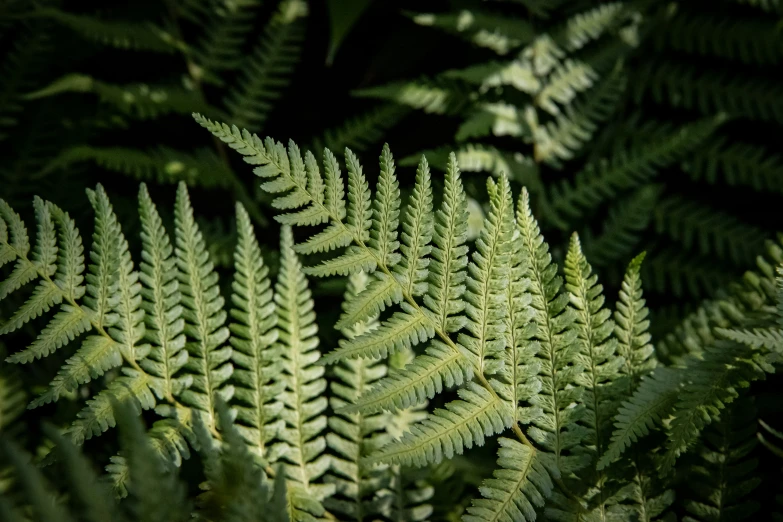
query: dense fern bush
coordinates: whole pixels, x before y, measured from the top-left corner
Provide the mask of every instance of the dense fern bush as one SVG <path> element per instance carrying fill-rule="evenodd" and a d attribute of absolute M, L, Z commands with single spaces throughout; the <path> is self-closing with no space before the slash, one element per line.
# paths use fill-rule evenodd
<path fill-rule="evenodd" d="M 540 2 L 521 0 L 517 2 L 461 2 L 457 10 L 435 13 L 408 13 L 415 23 L 451 34 L 479 49 L 462 67 L 434 72 L 415 81 L 400 81 L 360 90 L 358 96 L 388 100 L 440 117 L 439 125 L 459 122 L 452 144 L 431 143 L 429 157 L 435 166 L 445 169 L 448 151 L 454 149 L 464 170 L 498 175 L 505 171 L 511 180 L 527 187 L 546 231 L 580 230 L 586 252 L 614 287 L 620 283 L 624 261 L 643 245 L 649 254 L 641 270 L 654 294 L 687 298 L 713 295 L 747 268 L 762 248 L 769 229 L 754 208 L 730 210 L 738 191 L 780 192 L 775 184 L 781 168 L 768 135 L 776 134 L 779 115 L 771 66 L 780 62 L 776 3 L 726 1 L 716 2 L 667 2 L 626 1 L 591 3 L 562 0 Z"/>
<path fill-rule="evenodd" d="M 173 241 L 143 185 L 138 198 L 143 248 L 137 266 L 103 188 L 87 191 L 96 216 L 89 252 L 67 213 L 37 198 L 37 233 L 34 245 L 22 220 L 3 202 L 0 253 L 11 268 L 2 283 L 3 296 L 34 284 L 27 301 L 3 325 L 10 332 L 46 313 L 48 323 L 30 346 L 11 351 L 5 365 L 68 354 L 49 386 L 30 407 L 54 401 L 84 403 L 83 409 L 50 436 L 57 450 L 40 449 L 44 463 L 77 467 L 72 447 L 105 433 L 116 421 L 116 407 L 148 411 L 153 422 L 144 439 L 145 463 L 171 473 L 192 453 L 202 453 L 210 520 L 243 520 L 256 509 L 292 520 L 537 520 L 667 520 L 683 512 L 695 520 L 750 519 L 754 512 L 754 417 L 748 386 L 773 372 L 779 361 L 783 280 L 776 281 L 775 267 L 783 265 L 783 246 L 777 242 L 725 299 L 707 303 L 656 349 L 650 342 L 648 313 L 641 284 L 642 255 L 628 265 L 617 300 L 608 301 L 575 233 L 570 239 L 561 275 L 532 213 L 527 189 L 514 197 L 506 175 L 487 183 L 488 212 L 476 241 L 467 242 L 467 200 L 456 156 L 450 157 L 439 195 L 426 159 L 419 161 L 413 190 L 403 206 L 393 156 L 385 146 L 374 192 L 353 152 L 346 150 L 344 168 L 327 148 L 320 164 L 313 154 L 198 116 L 197 121 L 255 166 L 283 224 L 279 269 L 272 283 L 246 210 L 237 206 L 238 238 L 230 300 L 225 300 L 183 184 L 177 192 Z M 486 473 L 469 505 L 437 493 L 439 467 L 449 459 L 482 455 L 484 446 L 497 453 L 497 465 Z M 307 276 L 348 278 L 337 346 L 321 346 Z M 108 461 L 109 481 L 127 509 L 142 509 L 151 484 L 138 481 L 138 447 L 128 443 Z M 19 509 L 48 493 L 39 476 L 10 445 L 10 491 L 19 491 Z M 694 487 L 694 477 L 709 477 Z"/>

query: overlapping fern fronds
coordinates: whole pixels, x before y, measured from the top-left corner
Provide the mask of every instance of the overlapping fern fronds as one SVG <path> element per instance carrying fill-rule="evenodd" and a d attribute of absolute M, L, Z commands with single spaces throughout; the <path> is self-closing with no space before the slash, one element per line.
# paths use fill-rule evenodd
<path fill-rule="evenodd" d="M 530 3 L 515 16 L 514 6 L 467 3 L 461 11 L 413 15 L 415 23 L 440 29 L 497 54 L 465 67 L 442 72 L 431 80 L 400 82 L 358 91 L 358 95 L 384 99 L 431 113 L 457 115 L 462 119 L 454 138 L 465 169 L 499 176 L 502 171 L 531 190 L 544 230 L 554 227 L 567 230 L 582 226 L 582 218 L 600 216 L 613 197 L 628 196 L 641 186 L 655 181 L 660 192 L 681 201 L 690 201 L 662 174 L 686 164 L 694 179 L 704 177 L 705 161 L 711 162 L 709 178 L 715 180 L 719 168 L 739 183 L 760 186 L 777 178 L 772 159 L 757 156 L 751 163 L 716 165 L 714 155 L 702 156 L 726 115 L 737 116 L 737 107 L 746 106 L 754 114 L 773 114 L 767 108 L 775 102 L 768 95 L 759 102 L 756 96 L 736 96 L 735 103 L 704 105 L 717 84 L 712 82 L 695 94 L 670 94 L 680 105 L 701 106 L 707 119 L 682 118 L 675 127 L 641 111 L 626 119 L 613 109 L 626 101 L 624 89 L 629 77 L 635 78 L 634 90 L 647 92 L 657 87 L 640 72 L 646 68 L 647 54 L 640 54 L 641 65 L 628 71 L 623 64 L 636 49 L 647 49 L 648 35 L 660 51 L 675 40 L 687 49 L 712 51 L 698 42 L 708 42 L 687 19 L 699 8 L 666 11 L 646 2 L 611 2 L 588 8 L 576 2 L 553 2 L 552 11 Z M 713 236 L 723 230 L 719 223 L 693 224 L 691 233 L 683 234 L 674 223 L 652 222 L 641 211 L 632 222 L 612 222 L 601 253 L 617 247 L 606 243 L 615 238 L 630 246 L 612 256 L 596 252 L 595 264 L 618 284 L 622 257 L 632 254 L 627 249 L 654 231 L 658 237 L 645 268 L 652 292 L 697 297 L 712 294 L 740 272 L 759 250 L 747 249 L 748 255 L 727 251 L 725 239 Z M 726 25 L 721 14 L 712 14 L 714 30 L 727 33 L 727 40 L 715 45 L 727 56 L 777 60 L 774 42 L 753 44 L 737 35 L 744 21 Z M 684 263 L 668 249 L 683 241 L 686 248 L 697 247 L 706 259 L 720 257 L 714 273 L 698 278 L 703 263 Z M 539 180 L 551 178 L 550 169 L 562 170 L 567 165 L 579 174 L 543 183 Z M 688 75 L 664 71 L 649 69 L 670 82 L 685 82 Z M 682 24 L 685 34 L 674 37 L 656 23 Z M 447 147 L 434 150 L 433 165 L 445 169 Z M 652 211 L 667 216 L 667 197 L 657 202 L 646 200 Z M 588 252 L 595 228 L 582 235 Z M 745 169 L 764 170 L 763 179 L 755 179 Z M 764 238 L 768 232 L 758 229 L 753 238 Z M 698 220 L 692 208 L 688 221 Z M 568 13 L 558 17 L 547 16 L 553 12 Z M 739 223 L 733 215 L 725 216 L 730 222 Z"/>
<path fill-rule="evenodd" d="M 302 253 L 341 252 L 304 269 L 320 276 L 342 274 L 368 279 L 365 288 L 349 301 L 337 326 L 359 325 L 383 312 L 384 319 L 371 328 L 364 327 L 321 360 L 325 363 L 339 362 L 338 371 L 361 368 L 370 361 L 424 344 L 424 351 L 402 369 L 380 377 L 363 393 L 351 392 L 353 402 L 338 410 L 370 420 L 380 411 L 396 412 L 441 394 L 446 386 L 456 386 L 459 398 L 430 413 L 399 440 L 372 450 L 354 469 L 373 464 L 429 465 L 461 453 L 510 427 L 516 440 L 501 437 L 500 468 L 481 490 L 486 499 L 476 501 L 467 514 L 469 520 L 532 520 L 551 494 L 550 518 L 592 513 L 648 513 L 649 521 L 665 512 L 672 493 L 656 486 L 655 465 L 636 453 L 615 464 L 625 448 L 675 408 L 664 467 L 686 448 L 702 425 L 692 415 L 719 398 L 731 398 L 734 387 L 770 367 L 766 359 L 725 352 L 719 345 L 705 352 L 706 357 L 689 366 L 692 385 L 704 375 L 704 386 L 695 385 L 678 399 L 676 394 L 686 370 L 662 368 L 654 372 L 646 308 L 640 289 L 640 258 L 627 271 L 614 322 L 577 239 L 573 239 L 566 262 L 566 288 L 562 284 L 530 207 L 528 193 L 523 190 L 514 219 L 510 187 L 505 177 L 488 183 L 490 209 L 473 251 L 464 244 L 467 205 L 454 154 L 449 161 L 440 210 L 433 212 L 429 169 L 425 159 L 419 163 L 415 188 L 406 207 L 400 208 L 394 162 L 387 147 L 382 151 L 378 185 L 373 196 L 360 164 L 349 150 L 345 152 L 348 175 L 347 193 L 337 160 L 328 149 L 324 152 L 323 171 L 311 152 L 303 156 L 295 144 L 283 145 L 196 115 L 197 121 L 243 155 L 263 180 L 262 188 L 275 195 L 274 205 L 282 210 L 276 219 L 290 226 L 320 225 L 321 229 L 293 247 Z M 609 464 L 626 469 L 634 477 L 633 488 L 617 489 L 615 472 L 605 470 Z M 722 381 L 708 380 L 729 357 L 732 361 Z M 656 417 L 636 417 L 635 407 L 644 408 L 653 403 Z M 358 439 L 350 446 L 341 438 L 340 453 L 361 447 Z M 617 416 L 617 431 L 612 435 L 611 421 Z M 360 492 L 354 480 L 346 491 Z M 619 404 L 633 391 L 630 403 Z M 570 483 L 578 474 L 582 483 Z"/>

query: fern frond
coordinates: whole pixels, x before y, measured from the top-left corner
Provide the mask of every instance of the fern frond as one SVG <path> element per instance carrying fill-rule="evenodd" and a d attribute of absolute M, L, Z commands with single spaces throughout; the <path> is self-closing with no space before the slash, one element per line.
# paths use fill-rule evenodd
<path fill-rule="evenodd" d="M 620 190 L 632 188 L 648 181 L 657 174 L 658 170 L 674 162 L 704 141 L 724 119 L 719 117 L 684 126 L 673 133 L 662 136 L 652 143 L 634 145 L 629 151 L 621 150 L 611 157 L 589 165 L 575 177 L 574 181 L 565 180 L 553 186 L 547 196 L 547 205 L 544 206 L 545 216 L 563 228 L 568 228 L 568 223 L 580 217 L 614 195 Z"/>
<path fill-rule="evenodd" d="M 518 107 L 502 102 L 484 103 L 477 106 L 469 113 L 458 129 L 455 138 L 459 143 L 471 139 L 476 139 L 491 135 L 498 136 L 511 136 L 525 139 L 530 137 L 531 133 L 530 125 L 525 121 L 524 111 Z"/>
<path fill-rule="evenodd" d="M 344 407 L 346 412 L 360 411 L 370 413 L 383 410 L 393 412 L 421 404 L 447 388 L 458 386 L 470 381 L 473 376 L 473 369 L 464 365 L 463 356 L 446 345 L 434 340 L 426 349 L 425 354 L 419 355 L 398 371 L 392 370 L 389 375 L 378 381 L 353 404 Z"/>
<path fill-rule="evenodd" d="M 118 403 L 125 405 L 133 410 L 137 416 L 144 410 L 155 408 L 156 403 L 155 396 L 160 394 L 157 382 L 147 374 L 125 367 L 122 375 L 114 379 L 108 386 L 87 402 L 83 410 L 78 414 L 78 418 L 68 430 L 71 440 L 76 444 L 81 444 L 87 439 L 100 435 L 116 424 L 114 413 L 114 405 Z"/>
<path fill-rule="evenodd" d="M 739 396 L 739 389 L 748 387 L 751 382 L 765 377 L 765 372 L 773 370 L 762 354 L 755 354 L 730 342 L 720 341 L 703 352 L 703 359 L 694 360 L 682 370 L 686 374 L 687 386 L 680 392 L 669 427 L 666 451 L 663 462 L 664 468 L 671 467 L 679 456 L 692 444 L 704 427 L 715 420 L 726 406 Z"/>
<path fill-rule="evenodd" d="M 166 53 L 174 53 L 179 48 L 183 48 L 184 44 L 176 40 L 171 34 L 149 22 L 141 23 L 133 23 L 98 19 L 94 16 L 78 15 L 52 8 L 39 8 L 34 12 L 34 16 L 52 20 L 70 29 L 84 38 L 108 46 L 124 49 L 134 49 Z"/>
<path fill-rule="evenodd" d="M 581 390 L 569 385 L 578 379 L 584 368 L 576 363 L 579 346 L 576 342 L 577 332 L 574 327 L 575 317 L 574 309 L 568 306 L 569 298 L 567 291 L 562 291 L 562 280 L 557 274 L 557 266 L 552 261 L 548 246 L 530 209 L 529 195 L 524 188 L 518 203 L 516 219 L 522 242 L 522 252 L 530 261 L 525 275 L 531 282 L 529 289 L 536 328 L 535 339 L 540 346 L 535 358 L 540 365 L 539 378 L 542 387 L 539 393 L 529 400 L 533 407 L 540 408 L 542 414 L 533 420 L 527 433 L 548 452 L 554 454 L 554 464 L 561 473 L 568 474 L 584 465 L 583 459 L 567 454 L 579 441 L 578 428 L 574 425 L 583 415 L 583 409 L 569 407 L 580 398 Z"/>
<path fill-rule="evenodd" d="M 713 256 L 731 261 L 738 265 L 744 266 L 750 263 L 760 251 L 766 237 L 765 233 L 754 226 L 744 223 L 732 215 L 698 202 L 687 200 L 680 196 L 672 196 L 659 202 L 654 213 L 655 228 L 657 232 L 668 235 L 681 243 L 687 248 L 697 249 L 703 256 Z"/>
<path fill-rule="evenodd" d="M 464 310 L 464 303 L 459 299 L 465 288 L 468 246 L 466 246 L 468 217 L 466 196 L 459 175 L 459 168 L 455 154 L 450 154 L 444 185 L 443 202 L 440 209 L 435 213 L 433 245 L 429 267 L 429 281 L 428 292 L 423 298 L 426 306 L 435 316 L 434 322 L 445 331 L 450 332 L 459 330 L 464 322 L 459 314 Z"/>
<path fill-rule="evenodd" d="M 708 428 L 702 435 L 702 441 L 698 449 L 698 464 L 689 468 L 688 483 L 693 494 L 683 502 L 684 506 L 689 515 L 682 518 L 684 522 L 715 521 L 726 518 L 739 521 L 752 519 L 761 506 L 747 496 L 761 483 L 761 478 L 754 473 L 758 460 L 749 456 L 757 444 L 756 435 L 756 412 L 752 401 L 744 397 L 731 405 L 722 412 L 719 421 Z"/>
<path fill-rule="evenodd" d="M 118 85 L 104 82 L 84 74 L 72 73 L 59 78 L 45 87 L 25 95 L 25 99 L 30 100 L 48 97 L 66 92 L 93 93 L 98 95 L 100 102 L 112 105 L 128 116 L 142 120 L 151 120 L 170 113 L 183 114 L 189 114 L 195 110 L 212 111 L 196 94 L 193 90 L 166 86 L 151 86 L 147 84 L 138 84 Z"/>
<path fill-rule="evenodd" d="M 562 27 L 555 29 L 553 36 L 554 41 L 565 50 L 571 52 L 581 49 L 588 43 L 598 39 L 610 30 L 615 29 L 624 18 L 628 16 L 630 10 L 620 2 L 603 4 L 570 17 Z"/>
<path fill-rule="evenodd" d="M 465 448 L 469 449 L 475 445 L 482 446 L 486 437 L 499 433 L 511 425 L 512 413 L 504 402 L 496 396 L 492 396 L 488 390 L 471 382 L 457 392 L 461 399 L 447 403 L 445 409 L 437 409 L 425 420 L 411 427 L 411 431 L 403 435 L 401 439 L 386 446 L 366 459 L 367 464 L 386 463 L 394 463 L 420 467 L 428 464 L 440 462 L 444 458 L 451 458 L 456 454 L 462 454 Z"/>
<path fill-rule="evenodd" d="M 506 177 L 502 176 L 497 186 L 490 177 L 487 182 L 490 196 L 490 211 L 476 243 L 476 247 L 467 271 L 466 290 L 464 294 L 465 303 L 465 330 L 458 335 L 458 343 L 473 355 L 480 373 L 490 375 L 497 373 L 504 363 L 503 359 L 506 347 L 504 311 L 507 304 L 505 290 L 510 284 L 508 268 L 510 263 L 511 242 L 514 229 L 513 203 L 509 184 Z"/>
<path fill-rule="evenodd" d="M 597 124 L 606 120 L 614 110 L 625 88 L 626 78 L 618 66 L 600 85 L 591 91 L 591 95 L 581 103 L 567 106 L 564 114 L 558 114 L 554 122 L 543 125 L 533 122 L 534 159 L 549 164 L 556 168 L 560 168 L 563 160 L 571 159 L 593 135 L 597 128 Z M 568 99 L 570 98 L 561 94 L 559 98 Z"/>
<path fill-rule="evenodd" d="M 39 198 L 34 198 L 34 206 L 38 227 L 38 232 L 33 263 L 48 276 L 54 275 L 57 270 L 56 264 L 59 250 L 55 233 L 52 208 Z M 61 303 L 63 299 L 63 292 L 59 287 L 44 280 L 39 283 L 28 300 L 0 328 L 0 335 L 9 333 L 20 328 L 28 322 L 49 311 L 52 307 Z M 77 288 L 81 282 L 62 280 L 63 276 L 67 277 L 80 278 L 80 267 L 83 271 L 83 258 L 80 238 L 72 236 L 75 228 L 69 218 L 65 218 L 61 227 L 61 239 L 65 244 L 65 250 L 60 255 L 61 259 L 60 272 L 67 271 L 67 274 L 60 273 L 55 276 L 68 290 L 79 293 Z M 10 284 L 3 282 L 2 287 L 9 293 L 15 290 L 17 285 L 28 277 L 29 269 L 21 273 L 18 266 L 9 278 Z M 3 249 L 9 262 L 14 254 L 10 245 Z M 8 241 L 7 231 L 0 240 Z M 18 228 L 14 233 L 12 228 L 12 235 L 23 233 Z M 74 263 L 78 266 L 68 266 Z M 14 277 L 14 273 L 20 274 Z"/>
<path fill-rule="evenodd" d="M 715 16 L 712 12 L 706 15 L 686 9 L 676 14 L 668 21 L 667 30 L 655 32 L 654 42 L 658 50 L 670 49 L 691 54 L 711 56 L 732 60 L 747 64 L 772 65 L 779 63 L 783 57 L 783 51 L 777 38 L 777 29 L 774 21 L 761 18 Z"/>
<path fill-rule="evenodd" d="M 221 72 L 234 70 L 240 67 L 243 61 L 243 45 L 254 24 L 254 18 L 261 3 L 257 0 L 241 0 L 231 4 L 222 4 L 218 2 L 191 2 L 182 6 L 184 16 L 201 28 L 201 36 L 197 44 L 191 51 L 194 63 L 203 71 L 206 80 L 212 80 Z"/>
<path fill-rule="evenodd" d="M 336 486 L 335 496 L 326 501 L 326 507 L 332 512 L 340 513 L 343 520 L 361 520 L 378 512 L 379 506 L 372 494 L 377 491 L 385 474 L 384 470 L 366 468 L 360 459 L 382 445 L 386 419 L 384 414 L 374 413 L 346 412 L 344 407 L 353 403 L 364 394 L 365 390 L 385 374 L 387 370 L 386 365 L 378 361 L 363 359 L 344 360 L 334 369 L 335 379 L 330 386 L 333 393 L 330 404 L 337 414 L 329 418 L 329 426 L 332 431 L 326 435 L 327 445 L 338 455 L 331 460 L 332 480 Z M 344 302 L 347 303 L 366 287 L 368 277 L 364 272 L 350 276 Z M 378 326 L 377 318 L 371 317 L 342 331 L 349 338 Z"/>
<path fill-rule="evenodd" d="M 280 346 L 275 345 L 278 335 L 276 328 L 277 318 L 273 292 L 268 275 L 269 270 L 265 264 L 248 215 L 241 205 L 237 203 L 237 220 L 238 240 L 235 255 L 235 277 L 232 287 L 231 336 L 230 341 L 233 348 L 232 360 L 235 366 L 233 379 L 237 384 L 235 392 L 237 415 L 237 428 L 255 454 L 271 462 L 275 460 L 274 455 L 269 454 L 269 444 L 282 428 L 283 423 L 278 417 L 283 405 L 278 399 L 285 386 L 279 376 L 282 369 Z"/>
<path fill-rule="evenodd" d="M 783 161 L 780 156 L 774 155 L 764 147 L 753 144 L 734 141 L 729 142 L 724 139 L 717 139 L 710 142 L 709 146 L 704 146 L 695 151 L 693 155 L 683 162 L 682 167 L 683 171 L 696 181 L 704 180 L 709 184 L 714 185 L 722 182 L 730 186 L 738 186 L 749 187 L 757 191 L 773 191 L 777 193 L 783 193 L 783 186 L 779 173 L 783 167 Z"/>
<path fill-rule="evenodd" d="M 312 145 L 308 149 L 317 151 L 326 148 L 332 150 L 343 150 L 347 147 L 356 152 L 362 152 L 372 145 L 380 141 L 388 130 L 393 127 L 409 113 L 409 109 L 396 104 L 383 104 L 346 120 L 338 127 L 329 129 L 312 141 Z"/>
<path fill-rule="evenodd" d="M 510 18 L 503 15 L 481 10 L 470 10 L 464 9 L 457 13 L 418 13 L 412 16 L 413 21 L 418 25 L 434 27 L 464 39 L 479 47 L 488 48 L 501 55 L 505 55 L 510 51 L 527 43 L 534 38 L 535 34 L 530 23 L 524 20 Z"/>
<path fill-rule="evenodd" d="M 515 228 L 514 234 L 509 240 L 508 258 L 506 262 L 508 269 L 508 279 L 503 290 L 503 332 L 505 345 L 503 364 L 499 373 L 499 380 L 493 380 L 499 396 L 506 400 L 514 413 L 514 421 L 528 424 L 544 413 L 539 407 L 529 405 L 532 398 L 541 392 L 542 386 L 539 376 L 541 372 L 541 364 L 536 357 L 540 347 L 535 338 L 537 331 L 537 325 L 534 319 L 534 310 L 531 305 L 532 299 L 529 289 L 532 282 L 529 277 L 530 259 L 524 251 L 520 235 Z"/>
<path fill-rule="evenodd" d="M 651 375 L 642 379 L 640 384 L 629 400 L 622 403 L 615 418 L 615 427 L 611 440 L 606 451 L 600 458 L 597 465 L 598 469 L 603 469 L 622 455 L 624 451 L 640 438 L 645 436 L 668 415 L 677 400 L 677 396 L 682 380 L 682 375 L 670 368 L 660 367 L 654 370 Z"/>
<path fill-rule="evenodd" d="M 649 315 L 649 310 L 643 297 L 640 269 L 646 254 L 642 253 L 634 258 L 629 265 L 624 276 L 613 316 L 615 324 L 614 332 L 617 340 L 617 352 L 623 359 L 624 363 L 620 369 L 621 373 L 630 378 L 630 390 L 633 391 L 641 378 L 656 367 L 657 362 L 654 356 L 654 349 L 648 329 L 650 324 Z"/>
<path fill-rule="evenodd" d="M 569 59 L 565 59 L 555 67 L 548 77 L 544 86 L 536 93 L 535 102 L 536 106 L 555 117 L 563 112 L 559 106 L 568 107 L 579 94 L 588 90 L 593 87 L 599 75 L 591 66 L 586 63 Z M 599 91 L 593 93 L 592 96 L 598 96 Z M 621 77 L 615 72 L 615 76 Z M 623 89 L 615 87 L 619 90 Z"/>
<path fill-rule="evenodd" d="M 553 490 L 551 472 L 557 477 L 557 470 L 553 470 L 548 456 L 516 441 L 502 437 L 498 441 L 500 445 L 497 462 L 500 468 L 493 473 L 493 477 L 484 481 L 479 489 L 485 498 L 474 500 L 472 506 L 467 509 L 468 514 L 462 518 L 467 522 L 487 522 L 506 521 L 523 522 L 536 520 L 536 509 L 542 507 Z"/>
<path fill-rule="evenodd" d="M 176 375 L 185 365 L 188 359 L 188 353 L 185 347 L 186 340 L 184 332 L 185 322 L 183 316 L 182 295 L 180 291 L 173 246 L 156 208 L 148 193 L 146 186 L 142 184 L 139 194 L 142 250 L 140 268 L 140 275 L 142 302 L 141 307 L 145 310 L 146 339 L 152 346 L 149 356 L 140 362 L 140 366 L 149 373 L 161 379 L 165 397 L 172 398 L 178 395 L 192 383 L 192 378 L 187 375 Z"/>
<path fill-rule="evenodd" d="M 663 187 L 653 184 L 648 184 L 640 187 L 611 206 L 600 234 L 586 233 L 583 238 L 583 248 L 586 256 L 594 267 L 604 267 L 626 258 L 632 253 L 641 239 L 641 233 L 648 227 Z"/>
<path fill-rule="evenodd" d="M 577 344 L 579 348 L 578 364 L 586 370 L 574 381 L 584 388 L 584 395 L 581 401 L 586 411 L 583 421 L 585 428 L 584 442 L 588 453 L 594 453 L 595 458 L 600 457 L 605 450 L 608 442 L 605 437 L 610 416 L 614 409 L 612 403 L 617 395 L 611 387 L 611 382 L 619 376 L 619 369 L 625 362 L 623 358 L 616 355 L 617 341 L 612 335 L 615 325 L 611 318 L 611 311 L 604 307 L 603 287 L 597 283 L 598 276 L 592 273 L 592 269 L 582 252 L 578 236 L 573 233 L 566 257 L 564 267 L 566 282 L 565 288 L 571 295 L 571 304 L 575 312 L 575 328 L 577 332 Z"/>
<path fill-rule="evenodd" d="M 746 74 L 726 76 L 725 72 L 706 69 L 695 69 L 689 65 L 672 62 L 656 62 L 652 62 L 640 66 L 634 84 L 636 90 L 634 94 L 638 103 L 649 96 L 656 103 L 697 111 L 705 115 L 724 113 L 753 120 L 779 122 L 783 121 L 783 104 L 780 100 L 780 92 L 777 84 L 757 75 Z"/>
<path fill-rule="evenodd" d="M 274 101 L 280 97 L 282 91 L 288 83 L 290 75 L 298 58 L 299 50 L 304 33 L 301 19 L 308 15 L 308 5 L 302 0 L 283 0 L 262 36 L 261 40 L 254 50 L 252 58 L 243 65 L 243 73 L 233 89 L 228 93 L 225 102 L 231 120 L 237 125 L 243 127 L 260 128 L 266 119 Z"/>
<path fill-rule="evenodd" d="M 354 91 L 355 96 L 387 100 L 416 109 L 422 110 L 426 113 L 437 114 L 457 114 L 469 101 L 469 91 L 462 83 L 449 80 L 436 78 L 431 80 L 425 79 L 414 82 L 404 83 L 396 83 Z"/>
<path fill-rule="evenodd" d="M 224 162 L 210 149 L 197 149 L 193 152 L 187 152 L 165 147 L 146 150 L 121 147 L 96 147 L 85 145 L 65 149 L 44 168 L 44 172 L 67 168 L 74 164 L 85 162 L 91 162 L 107 170 L 125 174 L 140 180 L 153 180 L 159 183 L 174 183 L 183 181 L 191 185 L 198 185 L 207 188 L 228 188 L 232 174 Z"/>
<path fill-rule="evenodd" d="M 284 227 L 282 232 L 280 270 L 275 289 L 275 300 L 277 307 L 279 341 L 282 346 L 283 381 L 286 389 L 279 398 L 284 406 L 280 414 L 286 425 L 278 436 L 288 446 L 283 458 L 287 462 L 286 473 L 289 480 L 289 511 L 292 521 L 308 519 L 303 512 L 308 512 L 313 516 L 321 516 L 324 511 L 321 501 L 335 490 L 333 485 L 323 484 L 318 481 L 330 466 L 329 457 L 324 454 L 326 441 L 322 433 L 328 422 L 323 412 L 327 407 L 327 399 L 321 395 L 326 388 L 323 367 L 315 364 L 321 354 L 316 350 L 318 342 L 313 301 L 300 262 L 293 251 L 293 236 L 289 227 Z"/>
<path fill-rule="evenodd" d="M 124 360 L 135 361 L 146 358 L 151 346 L 139 343 L 145 335 L 144 312 L 141 306 L 139 275 L 134 269 L 128 246 L 108 198 L 100 184 L 96 190 L 87 192 L 96 213 L 96 229 L 91 257 L 95 264 L 91 264 L 87 278 L 87 293 L 84 302 L 95 309 L 86 311 L 92 324 L 103 335 L 92 335 L 87 337 L 77 352 L 65 362 L 45 393 L 31 403 L 30 407 L 35 407 L 57 400 L 60 395 L 104 374 L 108 370 L 120 366 Z"/>
<path fill-rule="evenodd" d="M 229 336 L 229 330 L 225 325 L 226 313 L 223 309 L 224 301 L 219 292 L 218 276 L 208 256 L 202 236 L 195 221 L 186 186 L 182 183 L 178 186 L 175 210 L 176 261 L 185 321 L 184 330 L 188 340 L 185 345 L 189 355 L 184 367 L 192 376 L 192 385 L 180 394 L 183 403 L 204 413 L 208 427 L 213 427 L 215 422 L 215 398 L 218 393 L 223 400 L 231 399 L 235 388 L 228 382 L 234 368 L 230 363 L 231 347 L 223 345 Z"/>

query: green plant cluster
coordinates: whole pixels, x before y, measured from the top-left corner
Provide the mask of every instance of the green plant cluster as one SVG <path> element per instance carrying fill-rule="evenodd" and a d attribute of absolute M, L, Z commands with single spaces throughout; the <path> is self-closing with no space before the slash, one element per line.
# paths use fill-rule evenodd
<path fill-rule="evenodd" d="M 701 2 L 500 0 L 396 5 L 360 0 L 337 2 L 226 0 L 145 2 L 98 11 L 68 0 L 8 1 L 0 6 L 0 152 L 0 377 L 0 520 L 14 522 L 199 521 L 505 521 L 614 522 L 783 520 L 779 368 L 783 354 L 783 243 L 774 212 L 781 174 L 771 141 L 781 117 L 773 70 L 783 57 L 777 33 L 783 6 L 776 0 Z M 419 49 L 424 75 L 411 58 L 384 56 L 401 41 L 368 31 L 391 14 Z M 307 112 L 333 99 L 335 119 L 318 121 Z M 352 77 L 363 45 L 374 53 L 363 77 Z"/>

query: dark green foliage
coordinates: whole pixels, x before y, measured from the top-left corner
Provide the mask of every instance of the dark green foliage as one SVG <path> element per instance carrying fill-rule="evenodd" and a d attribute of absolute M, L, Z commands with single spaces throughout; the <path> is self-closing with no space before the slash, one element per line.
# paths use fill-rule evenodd
<path fill-rule="evenodd" d="M 778 0 L 730 0 L 686 2 L 546 0 L 432 2 L 189 0 L 95 6 L 68 0 L 8 0 L 0 6 L 0 348 L 0 521 L 280 522 L 355 521 L 654 522 L 778 519 L 783 430 L 778 375 L 783 350 L 783 236 L 775 238 L 782 163 L 774 148 L 783 113 L 774 72 L 783 59 L 778 28 L 783 6 Z"/>

